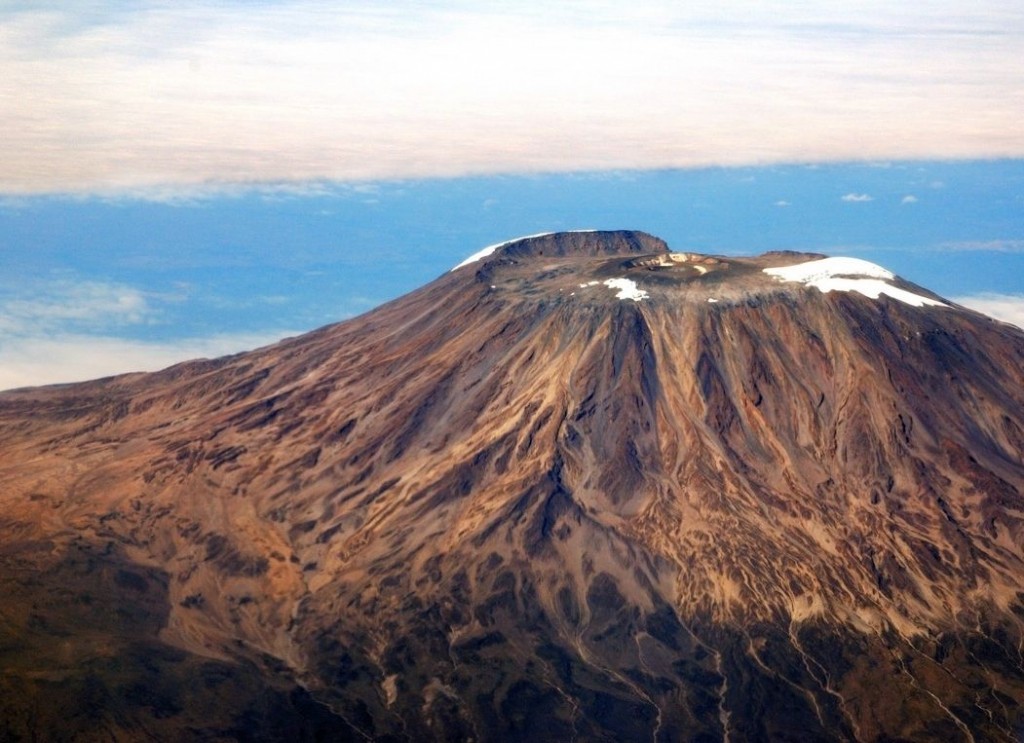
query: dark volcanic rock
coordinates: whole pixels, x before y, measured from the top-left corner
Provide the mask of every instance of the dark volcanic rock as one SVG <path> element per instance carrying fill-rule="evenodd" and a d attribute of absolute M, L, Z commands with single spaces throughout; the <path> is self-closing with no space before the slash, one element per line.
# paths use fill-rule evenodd
<path fill-rule="evenodd" d="M 127 738 L 427 740 L 1017 740 L 1022 735 L 1024 691 L 1024 334 L 859 263 L 828 264 L 827 276 L 787 281 L 822 256 L 788 253 L 738 259 L 672 252 L 658 239 L 637 232 L 577 232 L 515 240 L 370 314 L 250 353 L 83 384 L 0 394 L 0 739 Z M 763 269 L 801 265 L 778 278 Z"/>

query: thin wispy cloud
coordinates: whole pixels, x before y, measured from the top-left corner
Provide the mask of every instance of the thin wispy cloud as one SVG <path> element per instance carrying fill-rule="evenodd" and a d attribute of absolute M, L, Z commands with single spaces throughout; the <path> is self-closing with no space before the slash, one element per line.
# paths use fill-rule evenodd
<path fill-rule="evenodd" d="M 994 239 L 990 240 L 954 241 L 941 243 L 938 248 L 945 251 L 973 251 L 1007 253 L 1017 253 L 1024 252 L 1024 239 Z"/>
<path fill-rule="evenodd" d="M 146 322 L 152 318 L 154 313 L 144 293 L 137 289 L 121 284 L 64 279 L 41 285 L 34 289 L 21 288 L 17 296 L 0 300 L 0 334 L 44 333 L 72 328 L 91 329 Z"/>
<path fill-rule="evenodd" d="M 901 204 L 911 204 L 916 203 L 920 200 L 914 195 L 910 194 L 904 196 L 901 200 Z"/>
<path fill-rule="evenodd" d="M 494 172 L 529 172 L 803 161 L 1024 156 L 1024 131 L 1020 126 L 1018 60 L 1024 57 L 1024 8 L 991 1 L 967 5 L 949 0 L 906 8 L 869 0 L 799 4 L 781 2 L 697 3 L 578 1 L 538 9 L 532 4 L 478 1 L 325 4 L 284 0 L 255 4 L 162 1 L 137 4 L 16 4 L 0 10 L 0 98 L 13 103 L 0 108 L 0 194 L 142 189 L 171 199 L 176 192 L 238 184 L 381 179 Z"/>
<path fill-rule="evenodd" d="M 843 202 L 860 203 L 870 202 L 874 200 L 873 197 L 868 194 L 862 193 L 847 193 L 840 198 Z"/>
<path fill-rule="evenodd" d="M 72 382 L 137 371 L 154 371 L 182 361 L 202 357 L 215 357 L 251 349 L 300 332 L 272 326 L 258 331 L 217 332 L 201 337 L 181 337 L 159 340 L 147 337 L 154 326 L 166 324 L 162 311 L 171 304 L 187 303 L 190 299 L 188 287 L 181 286 L 167 293 L 153 293 L 122 283 L 82 280 L 73 276 L 64 276 L 48 282 L 41 280 L 25 284 L 0 286 L 0 390 L 24 386 Z M 288 296 L 268 295 L 247 299 L 247 307 L 278 307 L 288 302 Z"/>

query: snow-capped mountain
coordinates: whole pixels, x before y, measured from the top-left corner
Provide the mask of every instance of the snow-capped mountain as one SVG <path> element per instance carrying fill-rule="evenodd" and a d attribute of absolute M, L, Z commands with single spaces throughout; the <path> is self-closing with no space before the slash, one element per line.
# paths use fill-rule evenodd
<path fill-rule="evenodd" d="M 737 258 L 677 252 L 643 232 L 580 231 L 533 236 L 492 246 L 421 289 L 355 319 L 249 353 L 88 383 L 3 393 L 0 406 L 0 724 L 7 738 L 85 736 L 391 740 L 1015 740 L 1024 725 L 1024 332 L 957 306 L 866 261 L 793 253 Z"/>

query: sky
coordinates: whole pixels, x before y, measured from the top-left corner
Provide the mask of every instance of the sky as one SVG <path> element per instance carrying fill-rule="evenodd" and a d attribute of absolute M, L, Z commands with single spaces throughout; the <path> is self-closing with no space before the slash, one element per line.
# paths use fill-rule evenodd
<path fill-rule="evenodd" d="M 484 245 L 519 235 L 566 228 L 638 228 L 660 235 L 677 249 L 738 254 L 783 248 L 867 257 L 943 295 L 1016 323 L 1024 323 L 1024 49 L 1024 4 L 1008 2 L 752 2 L 460 2 L 112 2 L 0 2 L 0 388 L 87 378 L 241 350 L 358 314 L 430 280 Z"/>

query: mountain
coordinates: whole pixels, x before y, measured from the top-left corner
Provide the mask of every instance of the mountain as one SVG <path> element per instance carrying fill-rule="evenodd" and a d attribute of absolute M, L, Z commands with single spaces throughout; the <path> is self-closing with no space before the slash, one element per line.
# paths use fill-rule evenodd
<path fill-rule="evenodd" d="M 433 282 L 366 315 L 249 353 L 79 384 L 0 394 L 0 711 L 1 739 L 504 740 L 1020 740 L 1024 728 L 1024 332 L 954 305 L 865 261 L 786 252 L 743 258 L 676 253 L 652 235 L 622 231 L 545 234 L 493 246 Z"/>

